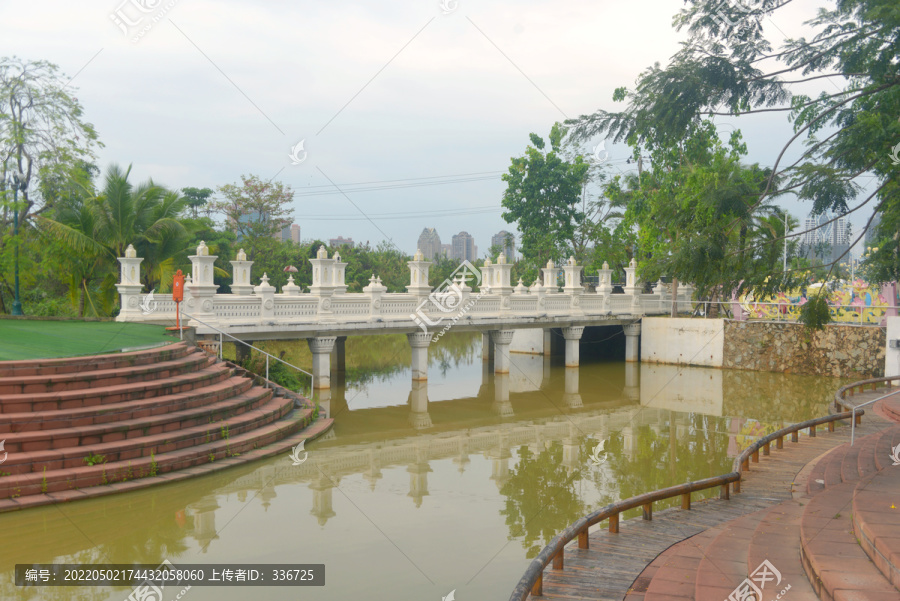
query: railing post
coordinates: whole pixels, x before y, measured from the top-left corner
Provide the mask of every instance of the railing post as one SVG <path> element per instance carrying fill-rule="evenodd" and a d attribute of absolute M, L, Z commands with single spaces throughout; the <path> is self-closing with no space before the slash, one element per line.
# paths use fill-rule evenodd
<path fill-rule="evenodd" d="M 266 384 L 266 388 L 270 387 L 269 386 L 269 357 L 270 356 L 266 355 L 266 380 L 267 380 Z"/>
<path fill-rule="evenodd" d="M 799 442 L 799 436 L 798 431 L 795 431 L 791 433 L 791 441 L 795 443 Z"/>
<path fill-rule="evenodd" d="M 745 459 L 742 463 L 742 470 L 745 471 L 750 471 L 750 463 L 749 459 Z"/>
<path fill-rule="evenodd" d="M 752 460 L 755 464 L 759 462 L 759 450 L 758 448 L 752 452 Z"/>
<path fill-rule="evenodd" d="M 554 556 L 552 562 L 552 566 L 554 570 L 560 570 L 564 569 L 564 547 Z"/>
<path fill-rule="evenodd" d="M 783 436 L 779 436 L 776 440 L 776 449 L 783 449 Z"/>
<path fill-rule="evenodd" d="M 741 480 L 740 478 L 734 482 L 733 485 L 733 491 L 736 495 L 737 494 L 741 492 Z"/>
<path fill-rule="evenodd" d="M 828 424 L 828 431 L 830 432 L 834 432 L 835 430 L 835 428 L 834 421 L 829 421 Z"/>
<path fill-rule="evenodd" d="M 589 549 L 589 531 L 587 527 L 583 531 L 579 532 L 578 539 L 578 547 L 581 549 Z"/>
<path fill-rule="evenodd" d="M 690 510 L 691 506 L 691 493 L 689 492 L 681 495 L 682 498 L 681 507 L 684 510 Z"/>
<path fill-rule="evenodd" d="M 769 456 L 770 454 L 770 442 L 766 442 L 763 446 L 763 455 L 765 456 Z"/>
<path fill-rule="evenodd" d="M 816 426 L 810 426 L 809 429 L 809 435 L 812 439 L 812 437 L 816 437 Z"/>
<path fill-rule="evenodd" d="M 619 533 L 619 514 L 617 513 L 609 516 L 609 533 Z"/>
<path fill-rule="evenodd" d="M 727 500 L 731 499 L 730 498 L 729 484 L 727 483 L 720 487 L 720 499 Z"/>
<path fill-rule="evenodd" d="M 650 521 L 652 520 L 653 504 L 652 502 L 643 505 L 643 514 L 642 516 L 644 520 Z"/>
<path fill-rule="evenodd" d="M 543 574 L 541 572 L 538 576 L 532 588 L 531 595 L 534 596 L 542 596 L 542 578 Z"/>

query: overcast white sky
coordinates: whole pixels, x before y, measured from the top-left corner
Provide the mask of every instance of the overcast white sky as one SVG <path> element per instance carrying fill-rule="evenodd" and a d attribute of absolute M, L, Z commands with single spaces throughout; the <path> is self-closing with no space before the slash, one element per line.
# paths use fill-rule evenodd
<path fill-rule="evenodd" d="M 170 187 L 211 187 L 238 181 L 242 173 L 277 178 L 297 191 L 294 215 L 304 238 L 350 237 L 359 242 L 391 239 L 403 252 L 413 252 L 422 227 L 436 227 L 444 243 L 461 230 L 472 233 L 483 255 L 496 231 L 512 228 L 501 219 L 500 199 L 505 186 L 499 177 L 513 156 L 523 153 L 530 131 L 546 137 L 554 121 L 602 109 L 616 110 L 610 96 L 616 86 L 631 86 L 640 72 L 655 61 L 666 63 L 684 37 L 671 28 L 672 17 L 684 4 L 676 0 L 443 1 L 435 0 L 373 2 L 241 2 L 226 0 L 97 0 L 86 2 L 32 0 L 0 3 L 0 54 L 53 61 L 63 69 L 104 144 L 98 164 L 133 163 L 135 181 L 150 178 Z M 742 129 L 749 146 L 749 161 L 771 165 L 789 135 L 783 116 L 767 116 L 728 121 Z M 333 195 L 301 196 L 336 184 L 475 174 L 478 181 Z M 766 25 L 772 36 L 796 35 L 819 1 L 803 0 Z M 606 144 L 614 174 L 627 169 L 628 148 Z M 802 221 L 810 206 L 790 201 L 787 208 Z M 302 163 L 292 165 L 291 149 L 302 140 L 304 150 L 296 152 Z M 856 231 L 869 214 L 851 218 Z"/>

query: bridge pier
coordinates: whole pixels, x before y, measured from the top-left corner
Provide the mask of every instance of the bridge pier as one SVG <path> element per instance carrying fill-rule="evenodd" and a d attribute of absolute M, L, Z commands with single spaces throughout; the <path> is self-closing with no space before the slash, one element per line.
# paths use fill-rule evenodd
<path fill-rule="evenodd" d="M 338 381 L 338 383 L 343 382 L 343 377 L 345 373 L 346 356 L 345 347 L 347 336 L 338 336 L 335 340 L 334 348 L 330 356 L 330 368 L 333 375 Z"/>
<path fill-rule="evenodd" d="M 510 400 L 510 378 L 509 374 L 497 374 L 494 379 L 494 401 L 492 409 L 496 414 L 502 417 L 512 417 L 514 413 Z"/>
<path fill-rule="evenodd" d="M 411 348 L 411 359 L 412 381 L 427 381 L 428 355 L 428 348 L 433 336 L 433 332 L 415 332 L 415 333 L 406 334 Z"/>
<path fill-rule="evenodd" d="M 565 339 L 565 367 L 578 367 L 580 357 L 579 353 L 580 342 L 584 329 L 583 325 L 572 327 L 562 328 L 562 332 Z"/>
<path fill-rule="evenodd" d="M 494 359 L 494 353 L 495 351 L 491 339 L 490 332 L 482 332 L 482 360 L 485 362 L 492 362 Z"/>
<path fill-rule="evenodd" d="M 579 408 L 583 406 L 583 402 L 579 392 L 579 368 L 565 367 L 565 382 L 563 399 L 567 407 L 572 408 Z"/>
<path fill-rule="evenodd" d="M 641 329 L 641 323 L 636 323 L 625 325 L 623 327 L 626 339 L 625 358 L 625 362 L 636 362 L 640 361 L 639 348 L 639 340 Z"/>
<path fill-rule="evenodd" d="M 330 389 L 330 378 L 331 356 L 337 336 L 325 336 L 306 339 L 313 356 L 312 366 L 313 370 L 313 389 Z"/>
<path fill-rule="evenodd" d="M 493 330 L 489 332 L 492 342 L 493 340 L 494 368 L 494 374 L 508 374 L 510 366 L 509 348 L 514 334 L 514 330 Z"/>
<path fill-rule="evenodd" d="M 552 329 L 546 327 L 543 331 L 543 355 L 548 357 L 552 355 Z"/>
<path fill-rule="evenodd" d="M 427 381 L 413 381 L 409 397 L 410 412 L 409 417 L 409 423 L 415 429 L 426 429 L 432 427 L 432 421 L 428 411 Z"/>

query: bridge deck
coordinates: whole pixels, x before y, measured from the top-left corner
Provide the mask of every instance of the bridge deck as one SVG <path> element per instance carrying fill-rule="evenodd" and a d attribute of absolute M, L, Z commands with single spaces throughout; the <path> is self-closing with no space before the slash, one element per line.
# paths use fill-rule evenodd
<path fill-rule="evenodd" d="M 751 471 L 744 474 L 741 493 L 732 495 L 730 500 L 711 499 L 693 503 L 690 512 L 675 508 L 654 512 L 652 522 L 638 518 L 621 522 L 619 534 L 610 534 L 606 529 L 598 528 L 590 534 L 590 549 L 581 550 L 575 540 L 566 547 L 564 570 L 545 569 L 543 584 L 543 597 L 530 597 L 534 599 L 621 601 L 633 586 L 638 593 L 641 583 L 635 580 L 657 556 L 672 545 L 728 521 L 777 504 L 792 497 L 792 491 L 806 488 L 797 484 L 799 472 L 811 461 L 833 448 L 850 440 L 850 428 L 839 426 L 833 434 L 820 429 L 815 438 L 801 437 L 799 444 L 786 439 L 783 451 L 772 448 L 770 455 L 751 465 Z M 860 437 L 887 427 L 890 423 L 867 410 L 863 423 L 855 434 Z"/>

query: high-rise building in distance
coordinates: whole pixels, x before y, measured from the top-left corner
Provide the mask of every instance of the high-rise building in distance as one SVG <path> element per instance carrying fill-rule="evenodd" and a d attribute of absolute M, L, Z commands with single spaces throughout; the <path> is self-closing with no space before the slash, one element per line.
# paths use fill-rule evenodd
<path fill-rule="evenodd" d="M 499 247 L 504 254 L 509 262 L 514 262 L 516 254 L 515 237 L 512 233 L 503 230 L 491 237 L 491 247 Z"/>
<path fill-rule="evenodd" d="M 336 238 L 329 239 L 329 246 L 333 248 L 340 246 L 347 246 L 352 247 L 354 246 L 354 242 L 352 238 L 344 238 L 340 236 Z"/>
<path fill-rule="evenodd" d="M 850 247 L 850 227 L 848 221 L 845 217 L 839 217 L 835 219 L 834 215 L 823 214 L 816 216 L 811 214 L 805 219 L 804 229 L 805 233 L 801 236 L 800 252 L 801 256 L 812 259 L 817 258 L 826 263 L 837 261 L 849 261 L 849 256 L 845 255 Z"/>
<path fill-rule="evenodd" d="M 301 229 L 299 225 L 295 224 L 291 224 L 282 228 L 280 231 L 273 234 L 273 237 L 284 242 L 291 242 L 296 245 L 300 245 L 300 237 Z"/>
<path fill-rule="evenodd" d="M 468 232 L 463 231 L 452 237 L 450 258 L 461 261 L 467 260 L 470 261 L 475 261 L 477 257 L 477 247 L 475 246 L 474 239 Z"/>
<path fill-rule="evenodd" d="M 417 245 L 417 249 L 421 251 L 426 260 L 433 261 L 441 257 L 441 248 L 442 246 L 440 238 L 435 228 L 424 228 L 418 239 Z"/>

